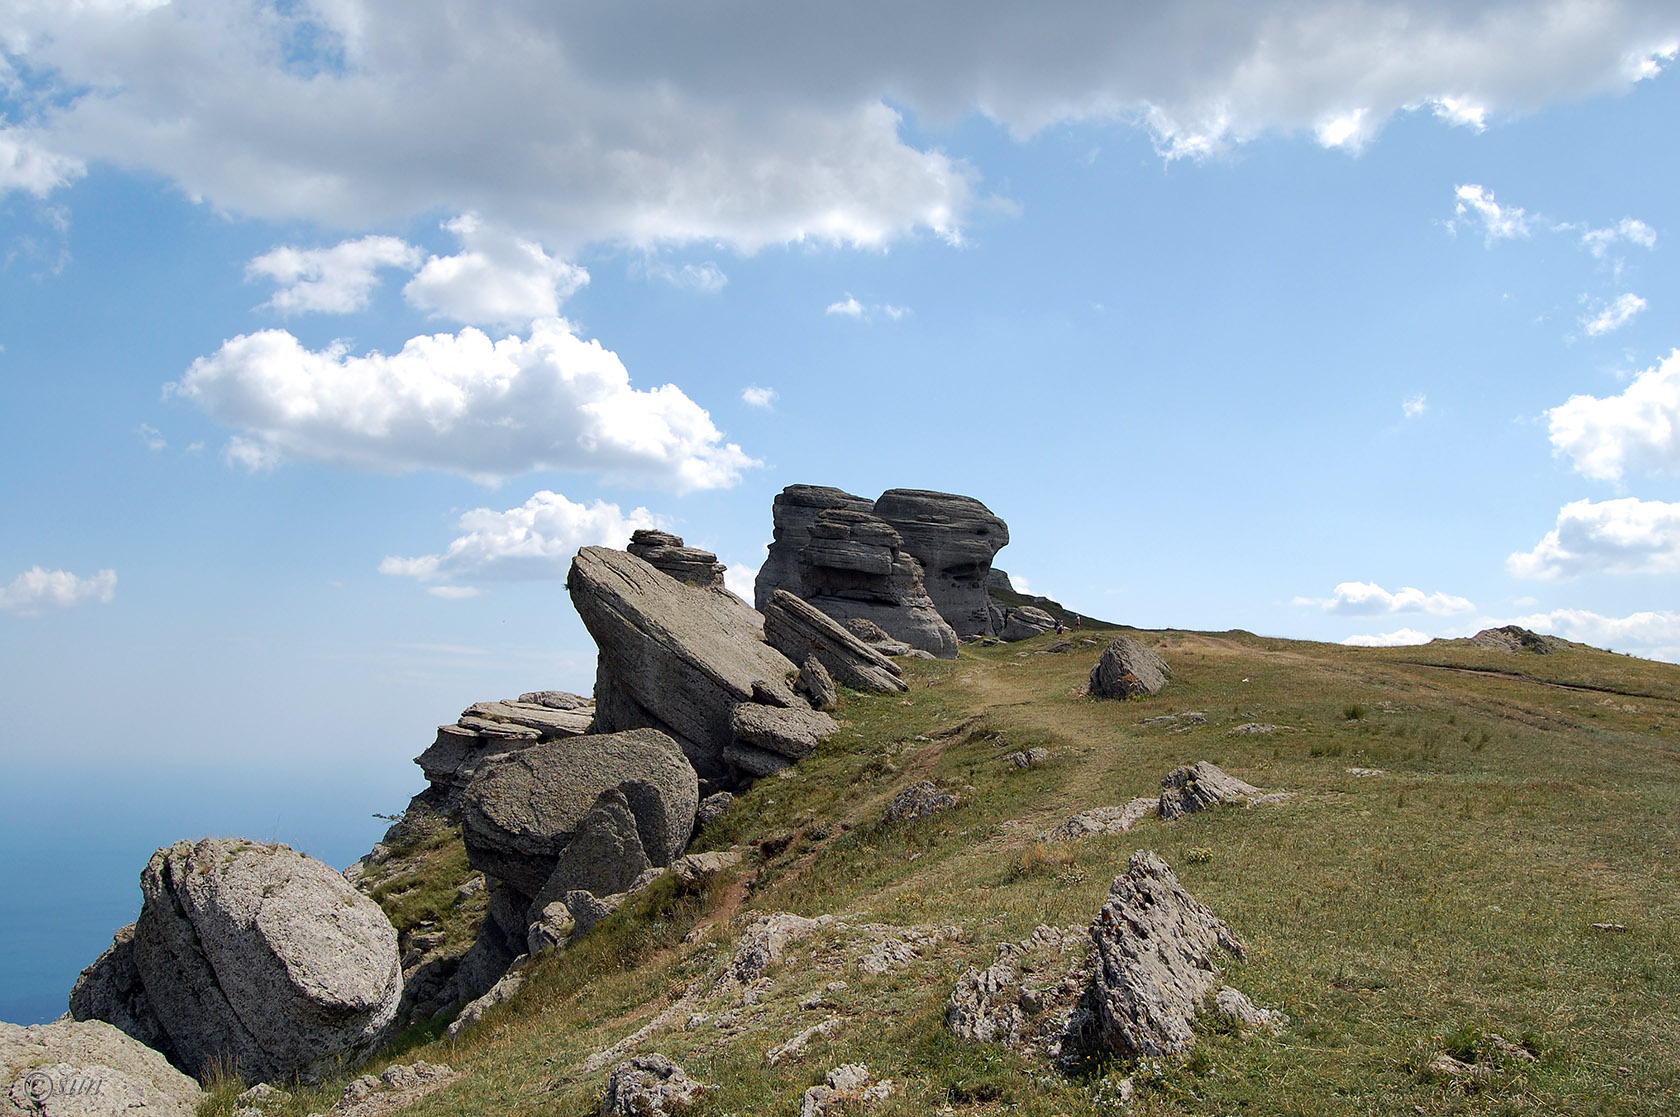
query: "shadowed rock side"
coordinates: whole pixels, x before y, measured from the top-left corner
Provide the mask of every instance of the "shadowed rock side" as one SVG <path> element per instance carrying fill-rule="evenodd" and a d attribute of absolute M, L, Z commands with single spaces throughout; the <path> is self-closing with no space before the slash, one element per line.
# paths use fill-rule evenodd
<path fill-rule="evenodd" d="M 141 876 L 143 906 L 137 923 L 84 973 L 70 999 L 73 1018 L 108 1010 L 110 1021 L 163 1052 L 177 1067 L 200 1076 L 220 1060 L 251 1081 L 312 1074 L 341 1060 L 351 1061 L 373 1050 L 394 1018 L 402 991 L 396 933 L 380 906 L 354 890 L 340 873 L 287 847 L 232 839 L 182 843 L 157 851 Z"/>
<path fill-rule="evenodd" d="M 973 497 L 924 490 L 891 489 L 874 502 L 874 514 L 896 529 L 902 540 L 902 547 L 922 564 L 925 589 L 942 617 L 963 637 L 994 634 L 986 589 L 994 555 L 1010 541 L 1006 523 Z"/>
<path fill-rule="evenodd" d="M 888 658 L 856 636 L 813 605 L 783 589 L 775 589 L 763 606 L 766 639 L 790 660 L 803 664 L 807 656 L 814 656 L 837 682 L 858 690 L 887 693 L 906 691 L 908 687 L 901 679 L 901 669 Z"/>
<path fill-rule="evenodd" d="M 870 512 L 870 502 L 834 489 L 792 485 L 776 498 L 774 509 L 774 541 L 755 584 L 755 600 L 760 609 L 767 608 L 776 589 L 783 589 L 809 602 L 838 622 L 864 617 L 912 647 L 943 658 L 956 656 L 957 636 L 926 592 L 921 565 L 903 546 L 898 531 Z"/>
<path fill-rule="evenodd" d="M 790 688 L 799 667 L 765 642 L 764 617 L 733 596 L 684 585 L 630 554 L 601 547 L 587 547 L 575 557 L 566 583 L 573 602 L 599 649 L 595 732 L 608 733 L 637 728 L 655 728 L 675 739 L 702 780 L 726 786 L 740 779 L 723 754 L 735 740 L 730 720 L 738 703 L 749 702 L 809 713 L 809 705 Z"/>

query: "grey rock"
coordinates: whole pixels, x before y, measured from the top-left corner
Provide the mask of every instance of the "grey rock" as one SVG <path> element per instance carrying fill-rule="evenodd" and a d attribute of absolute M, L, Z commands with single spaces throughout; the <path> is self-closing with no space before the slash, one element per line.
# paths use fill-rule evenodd
<path fill-rule="evenodd" d="M 736 706 L 731 716 L 731 729 L 735 744 L 772 752 L 791 759 L 800 759 L 814 751 L 822 739 L 838 731 L 839 726 L 829 715 L 806 708 L 780 708 L 754 703 L 741 703 Z"/>
<path fill-rule="evenodd" d="M 685 546 L 682 538 L 662 531 L 644 529 L 633 532 L 627 551 L 677 580 L 699 588 L 723 591 L 726 567 L 718 562 L 716 554 L 701 549 Z"/>
<path fill-rule="evenodd" d="M 1183 889 L 1170 867 L 1152 851 L 1139 851 L 1130 858 L 1127 871 L 1114 881 L 1104 905 L 1089 929 L 1097 959 L 1079 1016 L 1070 1025 L 1082 1042 L 1130 1057 L 1178 1055 L 1192 1046 L 1196 1039 L 1192 1023 L 1201 1006 L 1220 985 L 1219 955 L 1223 952 L 1242 959 L 1247 950 L 1223 921 Z"/>
<path fill-rule="evenodd" d="M 699 795 L 696 775 L 672 739 L 653 729 L 637 729 L 616 733 L 566 738 L 486 759 L 461 797 L 460 811 L 464 840 L 472 865 L 534 899 L 578 843 L 577 856 L 599 859 L 607 835 L 620 834 L 626 817 L 643 859 L 627 875 L 630 880 L 649 863 L 664 865 L 681 852 L 691 833 Z M 612 871 L 592 861 L 585 871 Z"/>
<path fill-rule="evenodd" d="M 776 588 L 785 589 L 802 598 L 807 598 L 801 567 L 800 554 L 811 541 L 809 528 L 822 511 L 832 509 L 871 512 L 874 502 L 832 487 L 804 485 L 792 485 L 784 489 L 773 501 L 773 541 L 755 580 L 755 605 L 762 610 Z"/>
<path fill-rule="evenodd" d="M 735 796 L 728 792 L 716 792 L 701 800 L 696 812 L 696 826 L 704 826 L 722 816 L 735 801 Z"/>
<path fill-rule="evenodd" d="M 603 792 L 582 820 L 556 861 L 552 871 L 531 902 L 522 923 L 536 918 L 548 905 L 574 891 L 584 891 L 603 897 L 627 891 L 652 864 L 640 835 L 637 816 L 622 790 L 611 788 Z"/>
<path fill-rule="evenodd" d="M 623 901 L 624 893 L 602 897 L 580 889 L 566 894 L 563 901 L 572 917 L 575 925 L 572 934 L 573 939 L 585 934 L 616 911 Z"/>
<path fill-rule="evenodd" d="M 1262 796 L 1260 789 L 1229 775 L 1208 761 L 1200 761 L 1193 765 L 1175 769 L 1163 778 L 1159 806 L 1160 818 L 1169 821 L 1193 812 L 1225 804 L 1250 802 Z"/>
<path fill-rule="evenodd" d="M 685 586 L 628 553 L 587 546 L 574 559 L 567 583 L 573 602 L 599 648 L 596 731 L 605 733 L 644 727 L 658 729 L 675 739 L 701 778 L 714 780 L 732 777 L 721 753 L 734 740 L 729 717 L 738 703 L 755 700 L 755 690 L 786 707 L 806 705 L 788 686 L 798 667 L 764 641 L 764 618 L 732 595 Z"/>
<path fill-rule="evenodd" d="M 231 839 L 180 843 L 156 853 L 141 876 L 143 907 L 133 932 L 133 960 L 166 1056 L 181 1069 L 200 1074 L 223 1058 L 249 1081 L 317 1074 L 322 1067 L 356 1059 L 374 1048 L 394 1018 L 403 992 L 396 933 L 381 909 L 330 867 L 284 847 Z"/>
<path fill-rule="evenodd" d="M 1222 1015 L 1234 1022 L 1240 1030 L 1276 1033 L 1288 1024 L 1287 1015 L 1276 1010 L 1259 1008 L 1244 994 L 1230 986 L 1224 986 L 1215 993 L 1214 1008 Z"/>
<path fill-rule="evenodd" d="M 1090 675 L 1088 691 L 1091 698 L 1120 699 L 1153 695 L 1166 685 L 1171 675 L 1170 669 L 1158 654 L 1133 637 L 1119 636 L 1110 641 Z"/>
<path fill-rule="evenodd" d="M 577 923 L 563 899 L 548 904 L 539 912 L 537 917 L 528 927 L 527 952 L 533 957 L 565 945 L 575 932 Z"/>
<path fill-rule="evenodd" d="M 1026 639 L 1054 630 L 1057 620 L 1051 615 L 1043 610 L 1033 606 L 1020 606 L 1007 611 L 1004 616 L 1004 625 L 997 635 L 1006 641 L 1017 641 Z"/>
<path fill-rule="evenodd" d="M 668 1058 L 657 1053 L 637 1056 L 617 1065 L 609 1076 L 600 1113 L 605 1117 L 662 1117 L 688 1110 L 700 1099 L 707 1087 L 694 1079 Z"/>
<path fill-rule="evenodd" d="M 265 1104 L 278 1105 L 290 1099 L 291 1093 L 267 1083 L 259 1083 L 237 1094 L 235 1101 L 241 1105 L 259 1107 Z"/>
<path fill-rule="evenodd" d="M 93 964 L 83 970 L 71 992 L 68 1005 L 71 1016 L 78 1021 L 98 1020 L 109 1023 L 148 1047 L 161 1048 L 167 1040 L 151 1008 L 134 957 L 133 943 L 135 927 L 131 924 L 115 932 L 113 943 Z"/>
<path fill-rule="evenodd" d="M 930 781 L 923 780 L 906 789 L 893 799 L 884 815 L 887 822 L 898 822 L 927 817 L 955 807 L 959 801 L 955 796 L 942 791 Z"/>
<path fill-rule="evenodd" d="M 512 962 L 507 970 L 488 991 L 467 1004 L 445 1030 L 448 1037 L 455 1038 L 465 1029 L 478 1021 L 493 1008 L 512 999 L 522 986 L 526 977 L 525 967 L 529 960 L 529 955 L 521 955 Z"/>
<path fill-rule="evenodd" d="M 793 760 L 784 754 L 737 741 L 730 744 L 724 751 L 722 759 L 730 768 L 749 777 L 758 778 L 777 774 L 792 766 Z"/>
<path fill-rule="evenodd" d="M 898 657 L 907 655 L 913 650 L 910 645 L 891 636 L 877 623 L 865 617 L 854 617 L 845 621 L 844 628 L 851 634 L 877 652 L 886 657 Z"/>
<path fill-rule="evenodd" d="M 895 1090 L 892 1080 L 876 1082 L 867 1066 L 862 1064 L 845 1064 L 827 1072 L 824 1083 L 807 1089 L 802 1098 L 800 1117 L 828 1117 L 828 1115 L 866 1110 L 889 1098 Z"/>
<path fill-rule="evenodd" d="M 916 557 L 923 567 L 925 587 L 942 617 L 963 637 L 992 634 L 987 587 L 993 557 L 1009 540 L 1008 526 L 977 499 L 953 494 L 913 489 L 888 489 L 874 504 L 874 514 L 895 528 L 901 536 L 903 549 Z"/>
<path fill-rule="evenodd" d="M 1021 1053 L 1039 1053 L 1060 1057 L 1074 1013 L 1089 983 L 1092 943 L 1083 928 L 1039 925 L 1025 941 L 999 944 L 992 966 L 969 970 L 959 979 L 948 998 L 945 1020 L 953 1034 L 971 1042 L 999 1043 Z"/>
<path fill-rule="evenodd" d="M 465 710 L 454 724 L 439 727 L 433 744 L 415 759 L 431 786 L 411 804 L 409 813 L 428 810 L 452 814 L 460 795 L 485 757 L 519 749 L 544 741 L 583 734 L 590 730 L 595 714 L 594 701 L 559 690 L 523 693 L 517 700 L 477 703 Z M 387 841 L 400 837 L 404 822 L 399 822 L 387 836 Z"/>
<path fill-rule="evenodd" d="M 197 1082 L 170 1065 L 163 1055 L 106 1022 L 64 1020 L 26 1027 L 0 1022 L 0 1091 L 0 1113 L 46 1117 L 130 1117 L 137 1112 L 152 1117 L 193 1117 L 204 1096 Z"/>
<path fill-rule="evenodd" d="M 802 661 L 798 678 L 795 685 L 797 690 L 805 696 L 815 710 L 826 710 L 835 709 L 839 701 L 839 692 L 832 675 L 815 654 L 809 654 Z"/>
<path fill-rule="evenodd" d="M 1057 826 L 1039 836 L 1039 840 L 1049 842 L 1076 840 L 1093 835 L 1126 833 L 1141 820 L 1158 811 L 1159 799 L 1137 798 L 1122 806 L 1099 807 L 1076 814 Z"/>
<path fill-rule="evenodd" d="M 1513 653 L 1523 651 L 1539 654 L 1550 654 L 1558 648 L 1566 646 L 1566 642 L 1556 637 L 1539 634 L 1516 625 L 1483 630 L 1468 639 L 1472 646 Z"/>
<path fill-rule="evenodd" d="M 988 590 L 998 590 L 1008 593 L 1017 593 L 1007 572 L 1000 568 L 993 566 L 987 575 L 986 586 Z"/>
<path fill-rule="evenodd" d="M 804 664 L 813 658 L 838 682 L 858 690 L 883 693 L 901 692 L 908 688 L 900 679 L 901 669 L 879 650 L 841 625 L 815 606 L 783 589 L 775 589 L 763 605 L 765 638 L 791 661 Z"/>

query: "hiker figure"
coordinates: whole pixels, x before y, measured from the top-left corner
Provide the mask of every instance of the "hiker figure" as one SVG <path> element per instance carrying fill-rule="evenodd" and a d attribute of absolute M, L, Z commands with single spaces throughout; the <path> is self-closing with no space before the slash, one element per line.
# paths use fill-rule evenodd
<path fill-rule="evenodd" d="M 1081 629 L 1082 625 L 1082 620 L 1081 615 L 1075 614 L 1074 619 L 1074 629 L 1077 631 Z"/>
<path fill-rule="evenodd" d="M 1058 619 L 1056 622 L 1055 631 L 1058 636 L 1061 636 L 1064 632 L 1064 625 L 1062 621 Z"/>

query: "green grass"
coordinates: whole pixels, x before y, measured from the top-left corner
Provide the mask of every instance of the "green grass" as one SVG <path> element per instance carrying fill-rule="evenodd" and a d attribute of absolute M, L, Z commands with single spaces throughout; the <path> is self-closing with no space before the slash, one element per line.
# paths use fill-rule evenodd
<path fill-rule="evenodd" d="M 418 1038 L 397 1057 L 452 1063 L 464 1079 L 412 1109 L 413 1114 L 588 1114 L 597 1104 L 605 1073 L 580 1074 L 582 1059 L 643 1026 L 693 981 L 709 980 L 752 913 L 782 910 L 899 924 L 958 925 L 961 935 L 903 969 L 877 978 L 857 970 L 843 934 L 800 946 L 737 1030 L 674 1027 L 645 1043 L 717 1087 L 698 1114 L 787 1114 L 832 1065 L 859 1060 L 900 1088 L 879 1114 L 1078 1114 L 1108 1110 L 1124 1073 L 1137 1076 L 1136 1114 L 1675 1113 L 1680 1102 L 1680 669 L 1572 647 L 1551 656 L 1496 653 L 1454 645 L 1368 650 L 1222 634 L 1148 633 L 1175 671 L 1170 687 L 1147 701 L 1090 702 L 1076 693 L 1101 648 L 1037 655 L 1054 637 L 965 651 L 958 661 L 905 663 L 908 695 L 844 697 L 841 732 L 784 778 L 763 779 L 699 839 L 705 849 L 777 839 L 736 872 L 692 894 L 657 885 L 572 950 L 539 961 L 526 990 L 455 1043 Z M 1227 980 L 1292 1021 L 1278 1037 L 1243 1037 L 1210 1025 L 1192 1055 L 1137 1067 L 1102 1059 L 1070 1076 L 993 1046 L 959 1043 L 943 1027 L 944 1002 L 958 974 L 1039 923 L 1087 924 L 1131 852 L 1153 848 L 1251 947 Z M 1168 769 L 1205 758 L 1260 787 L 1296 792 L 1283 804 L 1203 813 L 1169 825 L 1147 820 L 1129 834 L 1045 847 L 1034 836 L 1078 810 L 1154 793 Z M 796 1002 L 830 979 L 847 982 L 831 1006 L 847 1023 L 800 1059 L 770 1067 L 763 1053 L 820 1017 Z M 960 806 L 928 820 L 887 825 L 881 815 L 895 792 L 926 777 L 957 793 Z M 392 883 L 387 909 L 436 921 L 441 890 Z M 1485 1084 L 1442 1080 L 1428 1066 L 1443 1051 L 1492 1070 Z M 1021 770 L 1003 762 L 1009 752 L 1038 746 L 1055 754 L 1047 765 Z M 1203 711 L 1206 724 L 1140 724 L 1157 713 Z M 1535 1051 L 1533 1063 L 1500 1056 L 1493 1034 Z M 287 1113 L 324 1109 L 331 1092 L 297 1099 Z M 1229 735 L 1250 720 L 1283 727 L 1272 735 Z M 1595 932 L 1593 922 L 1625 923 L 1628 934 Z M 1353 777 L 1348 767 L 1383 768 L 1381 777 Z M 206 1111 L 231 1112 L 226 1089 Z M 444 867 L 453 838 L 432 851 Z"/>

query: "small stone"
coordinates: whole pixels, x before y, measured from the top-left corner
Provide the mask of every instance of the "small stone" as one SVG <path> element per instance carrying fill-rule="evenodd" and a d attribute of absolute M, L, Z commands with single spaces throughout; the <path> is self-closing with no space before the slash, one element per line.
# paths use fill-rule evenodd
<path fill-rule="evenodd" d="M 885 813 L 885 821 L 898 822 L 931 816 L 957 806 L 958 801 L 955 796 L 942 791 L 930 781 L 924 780 L 906 789 L 895 797 Z"/>

